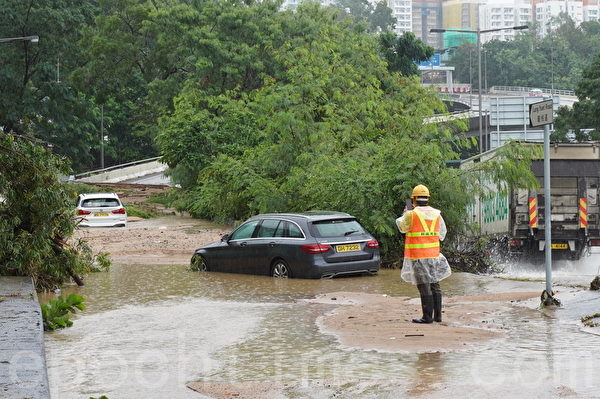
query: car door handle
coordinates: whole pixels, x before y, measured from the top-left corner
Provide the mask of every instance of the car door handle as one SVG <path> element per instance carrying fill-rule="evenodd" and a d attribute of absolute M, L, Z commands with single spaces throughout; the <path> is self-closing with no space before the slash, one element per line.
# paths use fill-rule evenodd
<path fill-rule="evenodd" d="M 247 246 L 247 242 L 243 242 L 239 244 L 241 245 L 239 246 Z"/>

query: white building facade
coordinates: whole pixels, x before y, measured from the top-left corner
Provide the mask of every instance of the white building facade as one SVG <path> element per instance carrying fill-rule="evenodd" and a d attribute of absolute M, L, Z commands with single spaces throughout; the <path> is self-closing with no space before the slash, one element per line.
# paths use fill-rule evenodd
<path fill-rule="evenodd" d="M 401 35 L 405 32 L 413 32 L 412 13 L 412 0 L 387 0 L 387 5 L 392 11 L 392 15 L 396 20 L 395 33 Z"/>
<path fill-rule="evenodd" d="M 546 0 L 536 4 L 535 14 L 536 16 L 536 20 L 540 25 L 541 32 L 542 37 L 546 35 L 555 27 L 552 23 L 552 19 L 557 17 L 562 13 L 567 13 L 574 21 L 577 26 L 583 21 L 583 1 Z"/>
<path fill-rule="evenodd" d="M 480 5 L 480 21 L 482 30 L 490 29 L 509 28 L 514 26 L 527 25 L 533 21 L 533 9 L 531 0 L 491 0 Z M 492 40 L 499 40 L 504 41 L 513 40 L 517 31 L 510 29 L 500 31 L 487 33 L 482 35 L 482 42 L 486 42 Z"/>

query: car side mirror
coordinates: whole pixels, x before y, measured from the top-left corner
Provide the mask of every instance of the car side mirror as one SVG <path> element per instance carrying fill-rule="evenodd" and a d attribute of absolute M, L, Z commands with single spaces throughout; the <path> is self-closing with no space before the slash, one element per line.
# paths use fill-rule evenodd
<path fill-rule="evenodd" d="M 221 241 L 223 242 L 227 242 L 229 240 L 230 236 L 229 234 L 225 234 L 221 236 Z"/>

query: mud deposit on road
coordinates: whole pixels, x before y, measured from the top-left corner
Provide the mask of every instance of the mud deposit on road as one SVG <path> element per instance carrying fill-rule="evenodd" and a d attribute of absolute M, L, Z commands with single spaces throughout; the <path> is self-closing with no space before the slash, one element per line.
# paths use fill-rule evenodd
<path fill-rule="evenodd" d="M 478 296 L 446 298 L 442 323 L 416 324 L 411 322 L 412 318 L 420 317 L 420 302 L 418 298 L 400 297 L 358 293 L 340 292 L 318 296 L 314 301 L 320 303 L 339 304 L 335 310 L 319 318 L 318 323 L 323 332 L 334 335 L 344 347 L 388 352 L 415 353 L 446 352 L 456 350 L 470 349 L 473 344 L 504 337 L 507 328 L 503 321 L 503 313 L 507 312 L 516 301 L 538 297 L 536 292 L 519 292 L 503 294 L 490 294 Z"/>
<path fill-rule="evenodd" d="M 223 233 L 230 231 L 230 227 L 213 224 L 195 219 L 182 217 L 165 217 L 153 219 L 130 218 L 127 226 L 123 228 L 78 228 L 73 239 L 83 238 L 90 244 L 94 252 L 109 252 L 112 260 L 117 263 L 172 264 L 181 264 L 188 263 L 195 249 L 211 242 L 218 241 Z"/>

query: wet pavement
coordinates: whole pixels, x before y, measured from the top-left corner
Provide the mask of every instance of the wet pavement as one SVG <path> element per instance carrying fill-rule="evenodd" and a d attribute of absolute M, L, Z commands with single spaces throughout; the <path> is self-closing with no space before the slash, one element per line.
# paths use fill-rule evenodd
<path fill-rule="evenodd" d="M 564 305 L 562 309 L 538 311 L 533 303 L 514 308 L 502 321 L 506 328 L 507 338 L 486 343 L 459 352 L 414 354 L 385 353 L 341 348 L 332 336 L 321 334 L 315 319 L 325 311 L 332 309 L 331 305 L 309 304 L 303 300 L 322 293 L 345 291 L 416 297 L 416 288 L 399 280 L 399 271 L 382 270 L 379 275 L 328 280 L 279 280 L 268 277 L 230 274 L 188 272 L 185 265 L 116 265 L 110 272 L 90 275 L 84 287 L 73 289 L 86 298 L 87 311 L 74 316 L 74 327 L 46 334 L 46 343 L 51 390 L 53 398 L 78 398 L 105 395 L 111 398 L 203 398 L 184 386 L 189 381 L 230 382 L 292 382 L 283 397 L 298 398 L 393 398 L 413 396 L 444 398 L 472 393 L 477 397 L 600 397 L 600 336 L 580 325 L 580 316 L 600 312 L 600 293 L 581 290 L 591 280 L 595 271 L 588 276 L 578 271 L 557 276 L 557 281 L 566 285 L 557 288 Z M 514 269 L 500 278 L 457 273 L 442 282 L 442 290 L 449 296 L 516 291 L 543 291 L 543 271 L 537 270 L 521 275 Z"/>
<path fill-rule="evenodd" d="M 0 398 L 15 398 L 46 399 L 50 397 L 45 357 L 43 328 L 41 312 L 31 278 L 10 276 L 0 276 Z"/>

